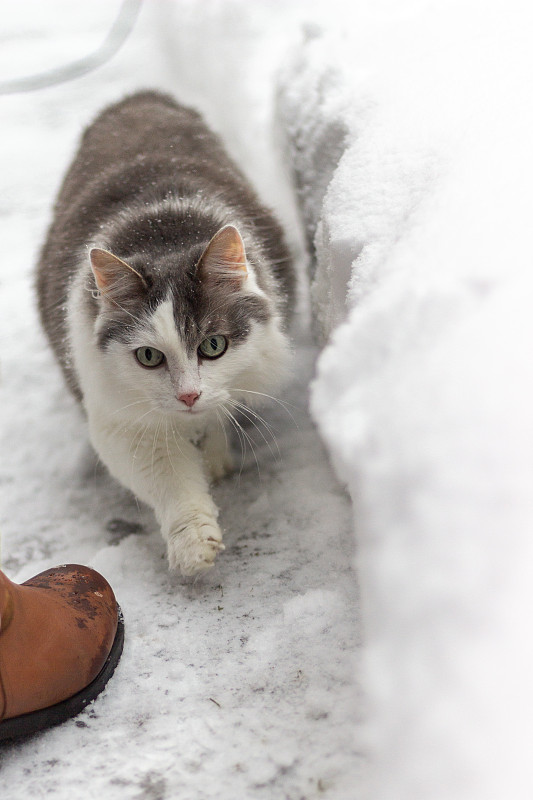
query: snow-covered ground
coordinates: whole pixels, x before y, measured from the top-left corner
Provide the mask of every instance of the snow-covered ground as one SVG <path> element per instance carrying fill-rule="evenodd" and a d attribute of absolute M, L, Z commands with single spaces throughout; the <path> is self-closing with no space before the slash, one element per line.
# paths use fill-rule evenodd
<path fill-rule="evenodd" d="M 182 68 L 199 33 L 192 7 L 164 4 L 145 5 L 131 38 L 113 62 L 81 80 L 35 93 L 0 97 L 1 257 L 1 526 L 3 567 L 12 579 L 22 580 L 49 566 L 66 562 L 87 563 L 101 571 L 111 583 L 125 614 L 126 639 L 123 657 L 104 695 L 83 716 L 30 741 L 0 749 L 0 796 L 6 800 L 48 796 L 86 798 L 271 798 L 327 796 L 349 798 L 360 765 L 353 736 L 357 707 L 354 692 L 354 655 L 359 637 L 358 602 L 353 566 L 354 543 L 349 498 L 334 476 L 306 407 L 317 350 L 303 341 L 295 347 L 293 382 L 265 414 L 272 431 L 254 432 L 256 459 L 248 449 L 242 470 L 216 489 L 227 546 L 214 571 L 195 582 L 168 573 L 163 543 L 152 516 L 96 466 L 82 416 L 67 393 L 38 324 L 32 285 L 33 263 L 48 220 L 53 196 L 82 127 L 105 104 L 140 86 L 159 86 L 202 108 L 229 140 L 233 151 L 287 220 L 296 241 L 297 229 L 289 191 L 267 129 L 272 100 L 264 74 L 275 62 L 257 63 L 256 97 L 243 82 L 220 107 L 225 84 L 223 44 L 212 32 L 208 58 Z M 108 0 L 84 5 L 56 2 L 13 5 L 3 23 L 0 75 L 16 77 L 76 59 L 98 46 L 119 7 Z M 262 37 L 253 18 L 232 32 L 234 46 L 245 47 L 248 36 Z M 236 69 L 235 57 L 229 58 L 228 71 Z M 230 13 L 213 7 L 214 16 Z M 241 119 L 239 135 L 231 128 Z M 231 33 L 230 17 L 222 24 Z"/>
<path fill-rule="evenodd" d="M 108 577 L 125 612 L 128 639 L 116 676 L 88 713 L 52 732 L 0 750 L 0 795 L 11 798 L 46 795 L 117 798 L 330 798 L 338 800 L 527 800 L 533 796 L 533 649 L 528 625 L 533 603 L 533 285 L 530 237 L 533 176 L 531 10 L 523 0 L 358 0 L 290 0 L 147 0 L 131 37 L 110 63 L 78 81 L 33 93 L 0 97 L 0 260 L 2 557 L 5 570 L 17 581 L 64 560 L 91 564 Z M 241 472 L 216 489 L 228 546 L 213 573 L 194 583 L 168 574 L 152 516 L 95 466 L 80 413 L 66 393 L 36 320 L 30 277 L 54 193 L 82 126 L 103 104 L 143 85 L 164 88 L 203 111 L 288 229 L 301 274 L 300 313 L 295 332 L 294 380 L 267 415 L 277 440 L 256 434 L 258 463 L 248 452 Z M 79 58 L 100 43 L 117 12 L 118 0 L 76 4 L 61 0 L 24 0 L 2 16 L 0 77 L 27 75 Z M 308 313 L 322 352 L 309 342 Z"/>

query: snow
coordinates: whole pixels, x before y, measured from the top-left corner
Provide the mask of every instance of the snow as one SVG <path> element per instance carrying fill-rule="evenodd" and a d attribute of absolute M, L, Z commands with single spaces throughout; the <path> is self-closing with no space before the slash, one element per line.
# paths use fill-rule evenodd
<path fill-rule="evenodd" d="M 307 229 L 313 231 L 312 300 L 317 331 L 326 344 L 312 386 L 311 408 L 340 478 L 348 485 L 353 503 L 365 645 L 359 668 L 367 718 L 355 736 L 370 760 L 362 797 L 386 799 L 532 797 L 532 646 L 527 631 L 532 599 L 533 464 L 532 289 L 530 239 L 533 116 L 530 93 L 533 61 L 528 40 L 533 15 L 525 3 L 451 3 L 360 4 L 352 13 L 348 34 L 315 29 L 282 74 L 279 109 Z M 341 159 L 323 147 L 323 141 L 343 140 Z M 316 175 L 330 175 L 326 189 Z"/>
<path fill-rule="evenodd" d="M 213 0 L 200 6 L 190 0 L 145 2 L 132 35 L 113 61 L 80 80 L 35 93 L 0 97 L 1 257 L 1 527 L 3 568 L 17 581 L 65 560 L 89 563 L 108 577 L 125 612 L 127 639 L 123 658 L 106 691 L 83 716 L 43 735 L 0 750 L 0 793 L 11 798 L 75 793 L 79 798 L 312 798 L 402 800 L 528 800 L 532 795 L 533 648 L 528 625 L 533 598 L 532 274 L 529 235 L 533 184 L 531 10 L 523 0 L 402 0 L 287 2 Z M 103 104 L 144 85 L 167 89 L 202 110 L 263 196 L 284 219 L 300 270 L 299 319 L 295 332 L 293 381 L 264 415 L 276 431 L 276 443 L 255 436 L 258 462 L 247 452 L 241 471 L 216 489 L 228 546 L 214 571 L 200 581 L 186 581 L 168 573 L 153 516 L 106 476 L 88 447 L 84 420 L 65 390 L 37 322 L 32 291 L 32 266 L 49 217 L 53 196 L 82 126 Z M 0 75 L 15 77 L 61 65 L 97 48 L 114 19 L 119 3 L 28 2 L 5 14 Z M 310 343 L 309 318 L 321 350 Z"/>

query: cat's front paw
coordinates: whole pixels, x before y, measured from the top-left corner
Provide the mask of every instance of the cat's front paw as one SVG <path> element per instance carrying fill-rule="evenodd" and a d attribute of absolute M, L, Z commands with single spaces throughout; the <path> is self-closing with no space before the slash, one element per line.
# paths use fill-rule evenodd
<path fill-rule="evenodd" d="M 168 544 L 168 555 L 169 567 L 174 570 L 179 570 L 183 576 L 191 576 L 205 571 L 213 567 L 215 559 L 218 553 L 225 549 L 222 543 L 222 533 L 215 519 L 207 515 L 200 513 L 185 521 L 175 523 L 171 526 L 167 536 Z"/>

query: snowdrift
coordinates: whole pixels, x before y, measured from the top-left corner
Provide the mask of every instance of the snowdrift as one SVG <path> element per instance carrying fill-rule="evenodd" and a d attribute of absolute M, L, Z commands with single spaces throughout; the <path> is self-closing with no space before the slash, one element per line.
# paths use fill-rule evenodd
<path fill-rule="evenodd" d="M 533 21 L 527 4 L 429 3 L 375 4 L 358 3 L 344 19 L 344 36 L 320 26 L 308 28 L 304 42 L 280 76 L 278 107 L 312 258 L 310 274 L 313 312 L 318 334 L 325 343 L 312 389 L 311 407 L 341 480 L 347 483 L 353 502 L 365 644 L 360 680 L 368 703 L 366 728 L 357 734 L 371 758 L 366 797 L 392 800 L 529 797 L 533 788 L 531 733 L 533 650 L 527 624 L 533 607 L 532 420 L 533 272 L 529 241 L 533 170 L 531 82 L 533 61 L 526 33 Z"/>

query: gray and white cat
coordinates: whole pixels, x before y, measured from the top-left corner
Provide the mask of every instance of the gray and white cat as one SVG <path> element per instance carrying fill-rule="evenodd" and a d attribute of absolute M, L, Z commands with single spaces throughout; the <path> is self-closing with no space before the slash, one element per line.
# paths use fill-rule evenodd
<path fill-rule="evenodd" d="M 80 148 L 63 182 L 38 267 L 37 288 L 42 322 L 69 386 L 86 410 L 92 444 L 111 473 L 154 509 L 167 545 L 170 566 L 189 576 L 211 567 L 223 545 L 217 509 L 209 493 L 209 481 L 225 474 L 231 467 L 224 424 L 240 403 L 250 403 L 275 389 L 286 368 L 289 347 L 285 327 L 295 282 L 290 259 L 279 224 L 258 201 L 249 184 L 196 112 L 178 105 L 168 95 L 143 91 L 105 110 L 84 133 Z"/>

